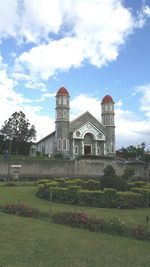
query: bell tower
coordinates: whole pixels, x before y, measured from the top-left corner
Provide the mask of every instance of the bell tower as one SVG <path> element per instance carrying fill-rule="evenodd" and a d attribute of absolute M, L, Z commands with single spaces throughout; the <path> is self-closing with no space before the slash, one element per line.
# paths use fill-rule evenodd
<path fill-rule="evenodd" d="M 56 111 L 55 130 L 55 153 L 67 154 L 68 156 L 69 152 L 69 116 L 70 110 L 69 106 L 70 98 L 69 94 L 66 88 L 65 87 L 61 87 L 57 92 L 56 97 Z"/>
<path fill-rule="evenodd" d="M 112 156 L 114 156 L 115 152 L 115 123 L 114 119 L 115 117 L 114 108 L 114 104 L 115 104 L 111 96 L 110 95 L 106 95 L 102 100 L 101 104 L 102 112 L 101 117 L 102 115 L 102 123 L 105 127 L 107 130 L 107 134 L 108 134 L 105 146 L 106 154 Z"/>

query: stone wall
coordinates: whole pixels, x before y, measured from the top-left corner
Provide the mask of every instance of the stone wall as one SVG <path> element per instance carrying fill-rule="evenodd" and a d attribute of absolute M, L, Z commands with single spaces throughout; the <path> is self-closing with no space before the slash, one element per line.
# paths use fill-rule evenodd
<path fill-rule="evenodd" d="M 131 167 L 135 169 L 135 178 L 150 179 L 150 174 L 147 165 L 143 164 L 131 164 L 125 165 L 127 164 L 119 163 L 114 160 L 105 160 L 107 159 L 95 160 L 86 159 L 78 160 L 49 160 L 51 159 L 43 160 L 28 160 L 24 160 L 10 161 L 10 176 L 12 176 L 15 172 L 19 171 L 19 179 L 36 179 L 52 177 L 56 177 L 87 178 L 97 178 L 103 175 L 103 170 L 109 163 L 115 168 L 117 175 L 121 176 L 124 172 L 124 168 Z M 6 178 L 8 173 L 8 166 L 9 162 L 6 160 L 0 160 L 0 179 Z M 11 167 L 11 166 L 15 165 L 21 165 L 21 168 L 16 169 Z"/>

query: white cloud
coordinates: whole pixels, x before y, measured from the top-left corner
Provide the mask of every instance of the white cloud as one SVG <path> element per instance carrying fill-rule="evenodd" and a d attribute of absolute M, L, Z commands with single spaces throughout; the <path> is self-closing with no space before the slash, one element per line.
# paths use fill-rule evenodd
<path fill-rule="evenodd" d="M 18 18 L 17 9 L 17 0 L 1 0 L 0 3 L 0 38 L 2 37 L 7 38 L 5 37 L 11 36 L 16 37 L 17 35 L 17 27 L 19 22 Z"/>
<path fill-rule="evenodd" d="M 144 13 L 148 16 L 150 16 L 150 7 L 146 5 L 143 10 Z"/>
<path fill-rule="evenodd" d="M 84 57 L 84 51 L 85 47 L 84 46 L 85 44 L 80 40 L 73 38 L 65 37 L 67 38 L 64 38 L 59 41 L 50 41 L 49 44 L 45 44 L 31 49 L 30 52 L 24 52 L 16 61 L 16 65 L 18 69 L 19 64 L 24 67 L 28 69 L 31 74 L 32 77 L 36 78 L 47 79 L 51 76 L 55 74 L 58 70 L 62 70 L 65 71 L 72 67 L 76 67 L 80 66 L 82 61 Z"/>
<path fill-rule="evenodd" d="M 118 0 L 93 0 L 83 1 L 79 0 L 73 1 L 74 0 L 59 1 L 61 0 L 53 1 L 44 0 L 34 1 L 25 0 L 24 5 L 25 13 L 23 13 L 23 28 L 22 32 L 28 41 L 38 42 L 40 37 L 44 42 L 21 54 L 16 61 L 16 66 L 21 69 L 28 70 L 32 76 L 43 79 L 47 79 L 55 74 L 59 71 L 66 71 L 73 67 L 76 68 L 82 66 L 86 61 L 97 67 L 101 67 L 116 59 L 119 53 L 121 44 L 124 44 L 127 38 L 137 27 L 141 27 L 141 20 L 144 26 L 145 19 L 143 10 L 138 13 L 143 15 L 137 17 L 137 18 L 132 15 L 131 11 L 123 6 L 122 1 Z M 56 33 L 55 39 L 50 38 L 50 33 Z"/>
<path fill-rule="evenodd" d="M 101 115 L 101 107 L 100 102 L 99 100 L 92 97 L 88 96 L 84 94 L 81 94 L 77 96 L 72 100 L 71 99 L 70 106 L 71 120 L 75 118 L 83 113 L 87 111 L 90 111 L 91 114 L 99 119 L 100 119 Z"/>
<path fill-rule="evenodd" d="M 4 121 L 9 119 L 8 118 L 16 111 L 23 111 L 31 124 L 35 125 L 35 127 L 37 131 L 37 139 L 41 139 L 41 134 L 47 134 L 53 130 L 54 130 L 54 119 L 52 119 L 48 116 L 44 116 L 40 115 L 39 114 L 42 108 L 41 106 L 35 105 L 32 104 L 32 100 L 26 98 L 15 90 L 16 82 L 16 81 L 8 76 L 7 70 L 7 66 L 3 63 L 1 55 L 0 57 L 0 115 L 1 113 L 0 120 L 0 129 L 4 122 Z M 43 97 L 44 98 L 52 97 L 54 95 L 46 93 Z"/>
<path fill-rule="evenodd" d="M 145 114 L 149 119 L 150 121 L 150 84 L 145 84 L 147 85 L 144 85 L 136 87 L 136 94 L 141 94 L 140 101 L 140 108 Z"/>

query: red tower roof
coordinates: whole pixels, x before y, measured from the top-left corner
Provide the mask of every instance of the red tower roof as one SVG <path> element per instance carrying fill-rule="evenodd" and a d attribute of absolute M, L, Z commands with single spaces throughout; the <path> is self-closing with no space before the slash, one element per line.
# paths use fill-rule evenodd
<path fill-rule="evenodd" d="M 66 88 L 64 87 L 62 87 L 57 91 L 57 95 L 69 95 L 69 94 Z"/>
<path fill-rule="evenodd" d="M 110 95 L 106 95 L 102 100 L 102 104 L 109 103 L 114 103 L 114 102 L 111 96 Z"/>

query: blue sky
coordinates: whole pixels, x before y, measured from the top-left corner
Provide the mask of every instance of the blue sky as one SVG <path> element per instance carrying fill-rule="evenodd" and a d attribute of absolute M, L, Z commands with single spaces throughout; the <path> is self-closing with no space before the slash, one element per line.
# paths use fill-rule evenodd
<path fill-rule="evenodd" d="M 133 144 L 138 145 L 144 141 L 150 149 L 150 54 L 149 50 L 150 44 L 150 1 L 137 0 L 133 1 L 125 0 L 62 0 L 0 0 L 0 7 L 0 120 L 0 128 L 13 112 L 22 110 L 31 123 L 35 125 L 37 132 L 37 140 L 53 131 L 55 126 L 55 95 L 60 86 L 65 86 L 70 94 L 71 120 L 87 110 L 100 120 L 101 116 L 100 102 L 106 94 L 110 94 L 115 101 L 116 141 L 116 148 Z"/>

